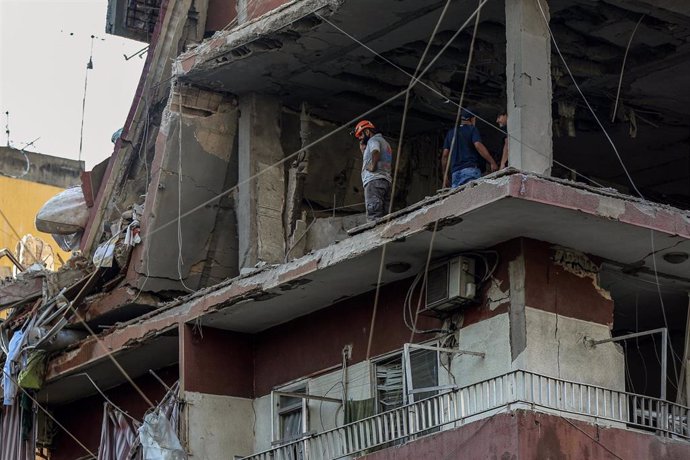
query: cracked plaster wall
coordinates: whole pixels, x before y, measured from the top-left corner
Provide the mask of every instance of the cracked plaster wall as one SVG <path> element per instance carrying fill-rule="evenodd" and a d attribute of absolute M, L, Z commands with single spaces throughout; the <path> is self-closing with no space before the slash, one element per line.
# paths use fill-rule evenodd
<path fill-rule="evenodd" d="M 452 362 L 457 381 L 462 385 L 469 384 L 513 370 L 520 369 L 565 379 L 625 390 L 624 356 L 619 347 L 610 343 L 591 348 L 585 346 L 584 337 L 599 339 L 610 338 L 613 318 L 613 303 L 608 292 L 600 287 L 593 271 L 598 271 L 599 261 L 585 254 L 543 242 L 519 237 L 501 244 L 494 248 L 500 255 L 499 263 L 490 283 L 482 292 L 483 303 L 463 310 L 463 326 L 457 334 L 461 349 L 487 352 L 487 358 L 478 361 L 469 356 L 456 357 Z"/>
<path fill-rule="evenodd" d="M 205 460 L 211 460 L 249 455 L 253 452 L 253 427 L 257 422 L 252 400 L 243 398 L 186 391 L 183 396 L 186 403 L 184 407 L 182 429 L 186 438 L 186 447 L 194 459 Z"/>
<path fill-rule="evenodd" d="M 592 348 L 585 346 L 584 337 L 599 339 L 610 338 L 614 306 L 609 294 L 599 286 L 595 278 L 598 271 L 599 261 L 579 252 L 524 238 L 520 242 L 522 252 L 516 260 L 522 259 L 523 270 L 511 271 L 511 287 L 524 285 L 523 304 L 517 306 L 512 302 L 515 297 L 511 292 L 511 329 L 524 330 L 524 337 L 518 333 L 511 342 L 514 369 L 523 369 L 568 380 L 579 381 L 614 389 L 625 390 L 624 356 L 620 348 L 611 342 Z"/>
<path fill-rule="evenodd" d="M 141 232 L 144 236 L 149 229 L 156 232 L 147 243 L 136 265 L 137 272 L 148 277 L 146 288 L 155 291 L 180 289 L 177 260 L 179 248 L 176 223 L 159 230 L 155 230 L 178 218 L 178 159 L 181 152 L 181 214 L 218 195 L 236 181 L 236 141 L 238 113 L 235 101 L 222 95 L 192 88 L 183 88 L 181 101 L 179 91 L 171 93 L 156 144 L 156 151 L 146 205 L 150 216 Z M 214 283 L 237 274 L 237 233 L 234 221 L 234 208 L 232 200 L 226 197 L 203 207 L 192 215 L 181 220 L 181 272 L 186 285 L 193 289 L 206 284 Z M 183 113 L 181 125 L 179 109 L 181 104 Z"/>

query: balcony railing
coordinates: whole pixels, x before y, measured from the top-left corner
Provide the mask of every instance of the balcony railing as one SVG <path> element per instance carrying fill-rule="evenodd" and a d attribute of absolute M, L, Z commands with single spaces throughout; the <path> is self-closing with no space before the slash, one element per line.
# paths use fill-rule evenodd
<path fill-rule="evenodd" d="M 390 445 L 464 422 L 471 418 L 479 418 L 484 414 L 515 404 L 526 404 L 533 408 L 548 411 L 590 417 L 595 421 L 602 420 L 651 431 L 662 436 L 690 439 L 688 424 L 689 411 L 687 407 L 659 399 L 545 376 L 523 371 L 516 371 L 472 385 L 453 390 L 327 431 L 311 435 L 290 443 L 247 457 L 242 460 L 333 460 L 362 454 Z"/>

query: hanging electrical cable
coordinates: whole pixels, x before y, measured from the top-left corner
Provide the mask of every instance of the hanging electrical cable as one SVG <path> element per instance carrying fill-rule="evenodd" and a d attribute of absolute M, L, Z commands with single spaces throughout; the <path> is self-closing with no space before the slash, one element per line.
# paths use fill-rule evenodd
<path fill-rule="evenodd" d="M 93 50 L 95 35 L 91 35 L 91 40 L 90 49 L 89 60 L 86 65 L 83 96 L 80 135 L 79 147 L 78 156 L 78 160 L 81 168 L 82 155 L 83 147 L 83 136 L 84 128 L 85 112 L 87 92 L 88 82 L 89 70 L 93 70 Z"/>
<path fill-rule="evenodd" d="M 541 2 L 543 0 L 535 0 L 549 34 L 551 41 L 573 84 L 594 119 L 606 138 L 612 149 L 624 173 L 635 192 L 643 202 L 649 203 L 637 186 L 619 152 L 617 147 L 577 82 L 562 52 L 550 26 L 549 21 Z M 656 253 L 654 237 L 654 230 L 650 228 L 650 234 L 651 256 L 654 274 L 656 282 L 663 320 L 666 328 L 668 329 L 669 325 L 663 298 L 659 285 L 659 278 L 656 260 Z M 671 344 L 672 363 L 676 380 L 679 381 L 679 376 L 676 361 L 681 359 Z"/>

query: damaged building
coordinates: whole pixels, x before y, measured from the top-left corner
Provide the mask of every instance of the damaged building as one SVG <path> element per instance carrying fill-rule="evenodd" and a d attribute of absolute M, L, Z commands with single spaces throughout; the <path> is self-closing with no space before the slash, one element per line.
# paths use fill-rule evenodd
<path fill-rule="evenodd" d="M 10 315 L 0 326 L 4 399 L 0 420 L 0 459 L 177 458 L 211 459 L 474 458 L 690 458 L 689 398 L 690 394 L 690 89 L 690 5 L 681 0 L 293 0 L 108 0 L 107 32 L 149 43 L 145 66 L 123 131 L 109 159 L 81 177 L 87 219 L 63 232 L 75 243 L 68 263 L 1 303 Z M 473 109 L 484 144 L 497 153 L 507 138 L 509 166 L 455 189 L 443 189 L 441 162 L 444 135 L 455 124 L 460 106 Z M 367 222 L 361 178 L 362 156 L 351 130 L 363 117 L 374 122 L 394 147 L 395 165 L 392 214 Z M 504 110 L 509 120 L 505 132 L 494 121 Z"/>

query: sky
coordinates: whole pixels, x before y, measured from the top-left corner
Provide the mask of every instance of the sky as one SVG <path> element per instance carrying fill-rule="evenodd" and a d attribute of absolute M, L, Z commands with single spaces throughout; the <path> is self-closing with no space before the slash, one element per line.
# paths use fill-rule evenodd
<path fill-rule="evenodd" d="M 78 160 L 86 67 L 90 55 L 91 35 L 97 36 L 93 43 L 93 69 L 88 71 L 83 137 L 82 157 L 88 170 L 111 155 L 113 148 L 111 137 L 114 132 L 123 126 L 130 108 L 146 56 L 125 60 L 124 55 L 130 56 L 143 48 L 147 44 L 106 34 L 105 29 L 107 6 L 107 0 L 0 0 L 0 145 L 7 145 L 5 112 L 9 111 L 10 139 L 12 146 L 19 148 L 39 138 L 28 150 Z"/>

